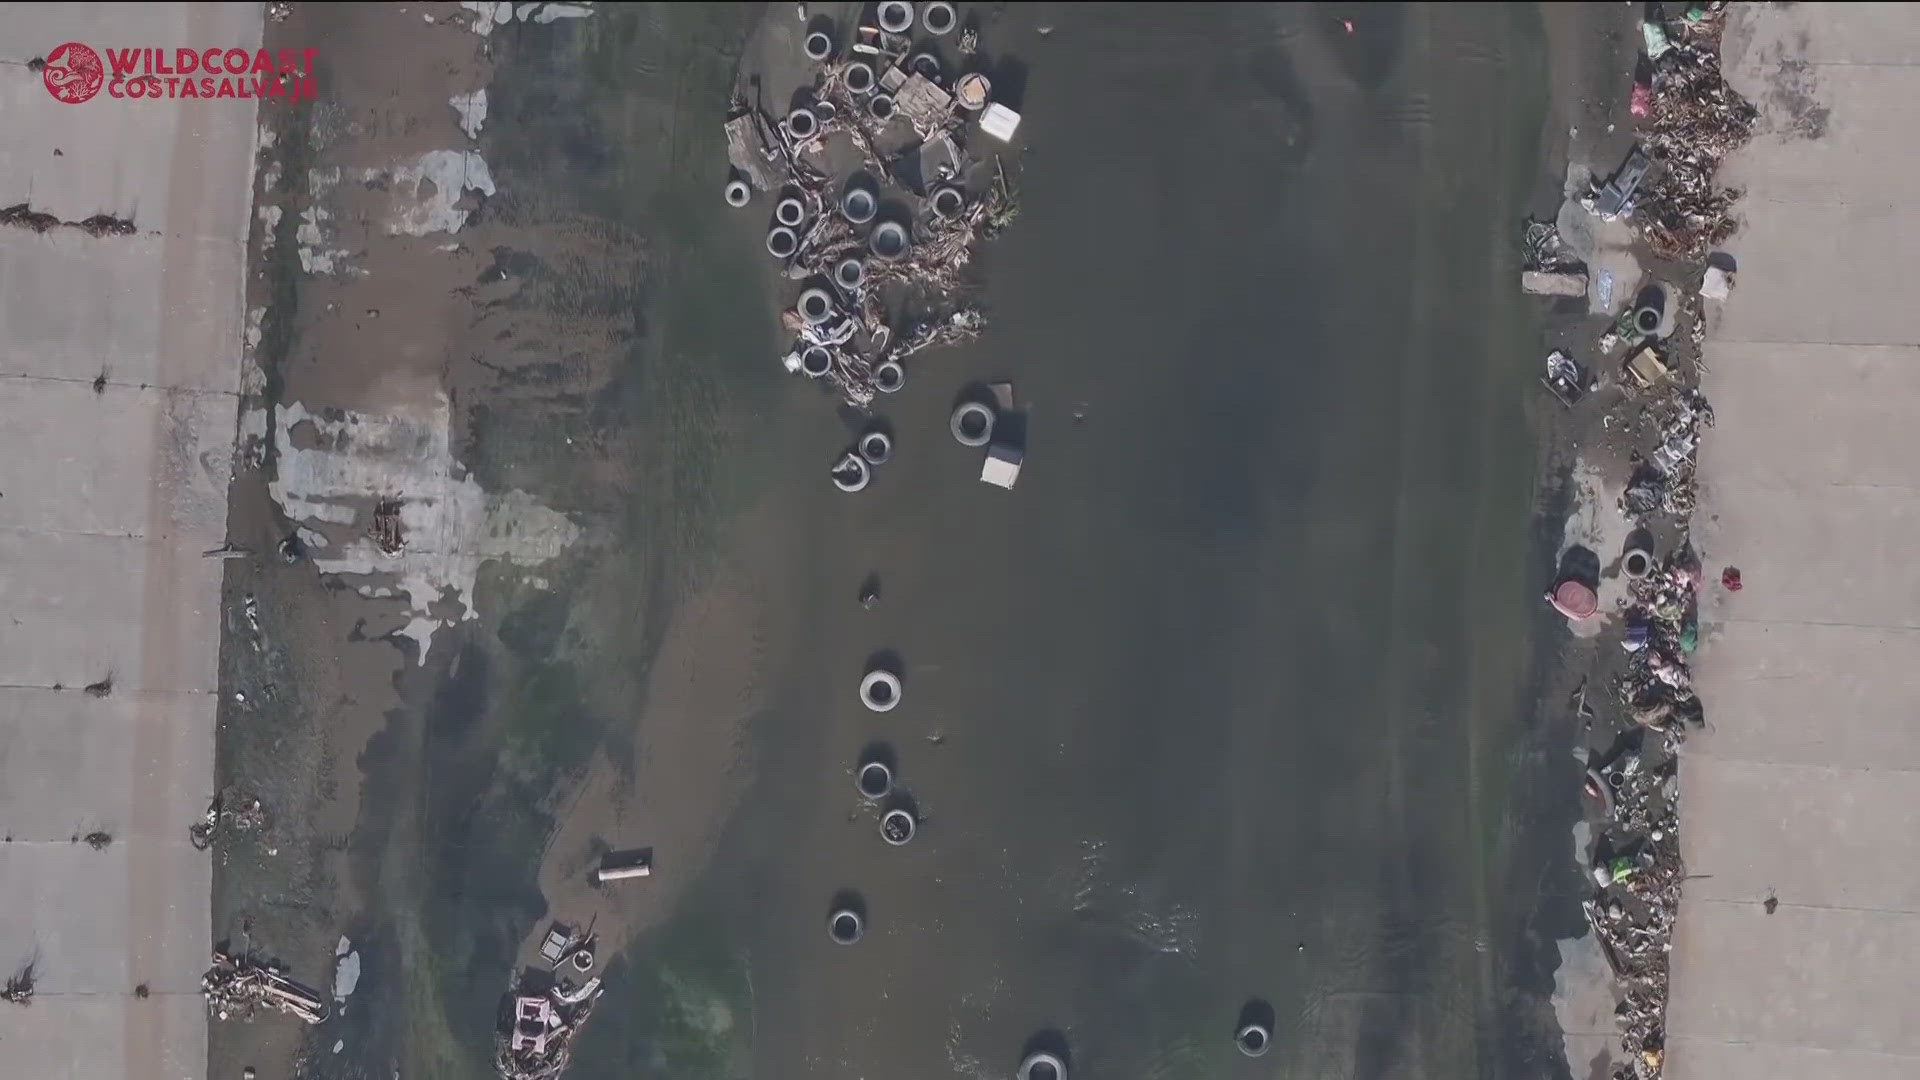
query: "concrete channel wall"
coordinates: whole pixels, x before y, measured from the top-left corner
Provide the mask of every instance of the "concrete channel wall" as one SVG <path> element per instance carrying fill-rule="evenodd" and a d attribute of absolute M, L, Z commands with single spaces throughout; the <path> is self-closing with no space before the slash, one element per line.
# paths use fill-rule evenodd
<path fill-rule="evenodd" d="M 192 1079 L 206 1075 L 206 1018 L 197 987 L 209 955 L 210 856 L 192 849 L 187 832 L 212 795 L 221 561 L 201 554 L 223 543 L 241 361 L 245 256 L 255 134 L 253 101 L 56 101 L 28 62 L 71 40 L 105 48 L 258 46 L 263 12 L 260 4 L 0 4 L 0 203 L 75 223 L 102 213 L 134 222 L 132 235 L 94 235 L 73 226 L 0 225 L 0 833 L 0 968 L 35 967 L 38 989 L 29 1007 L 0 1003 L 0 1074 L 23 1077 Z M 113 838 L 102 851 L 73 839 L 98 830 Z M 111 679 L 104 697 L 81 689 Z"/>
<path fill-rule="evenodd" d="M 1739 261 L 1738 283 L 1704 352 L 1717 424 L 1701 448 L 1704 499 L 1696 523 L 1709 562 L 1740 566 L 1746 588 L 1717 597 L 1695 676 L 1713 730 L 1690 744 L 1682 773 L 1683 846 L 1690 873 L 1675 935 L 1667 1062 L 1669 1080 L 1910 1080 L 1920 1070 L 1920 698 L 1920 311 L 1909 266 L 1920 245 L 1920 193 L 1909 161 L 1920 154 L 1920 9 L 1908 5 L 1737 4 L 1725 38 L 1726 77 L 1763 111 L 1763 134 L 1731 160 L 1721 179 L 1744 190 L 1741 231 L 1726 247 Z"/>

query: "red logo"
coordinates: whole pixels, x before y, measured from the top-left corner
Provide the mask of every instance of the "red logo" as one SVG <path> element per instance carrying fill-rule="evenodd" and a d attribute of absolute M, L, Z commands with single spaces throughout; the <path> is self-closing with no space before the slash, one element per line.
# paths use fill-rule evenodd
<path fill-rule="evenodd" d="M 50 94 L 62 103 L 75 104 L 86 102 L 98 93 L 104 81 L 104 67 L 98 54 L 87 45 L 70 41 L 57 47 L 48 56 L 42 73 L 44 82 Z"/>

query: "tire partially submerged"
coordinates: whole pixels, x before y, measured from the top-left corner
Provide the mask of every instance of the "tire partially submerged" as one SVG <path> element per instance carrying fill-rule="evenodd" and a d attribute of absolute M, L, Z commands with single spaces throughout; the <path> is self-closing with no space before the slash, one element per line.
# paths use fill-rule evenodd
<path fill-rule="evenodd" d="M 912 840 L 918 826 L 912 814 L 904 809 L 894 809 L 886 812 L 882 817 L 880 824 L 880 832 L 884 841 L 893 846 L 903 846 Z"/>
<path fill-rule="evenodd" d="M 887 360 L 876 366 L 873 370 L 872 376 L 876 389 L 884 393 L 893 393 L 898 391 L 904 386 L 905 374 L 903 366 L 896 361 Z"/>
<path fill-rule="evenodd" d="M 864 920 L 859 913 L 849 908 L 834 911 L 829 915 L 828 928 L 831 940 L 840 945 L 850 945 L 858 942 L 864 935 Z"/>
<path fill-rule="evenodd" d="M 1267 1052 L 1271 1044 L 1271 1034 L 1263 1025 L 1256 1023 L 1249 1023 L 1240 1028 L 1235 1037 L 1236 1045 L 1242 1054 L 1249 1057 L 1260 1057 Z"/>
<path fill-rule="evenodd" d="M 861 491 L 871 482 L 871 467 L 856 454 L 847 453 L 835 466 L 831 474 L 833 482 L 838 489 L 851 493 Z"/>
<path fill-rule="evenodd" d="M 877 801 L 884 798 L 892 792 L 894 783 L 892 771 L 884 762 L 872 761 L 862 765 L 856 776 L 856 786 L 861 796 L 869 800 Z"/>
<path fill-rule="evenodd" d="M 953 436 L 961 445 L 971 447 L 985 446 L 991 441 L 996 419 L 994 411 L 983 403 L 970 401 L 963 403 L 955 409 L 950 421 L 950 429 Z"/>
<path fill-rule="evenodd" d="M 1017 1073 L 1017 1080 L 1068 1080 L 1065 1064 L 1059 1056 L 1043 1051 L 1029 1054 L 1022 1062 Z"/>
<path fill-rule="evenodd" d="M 885 432 L 873 431 L 862 436 L 858 444 L 858 454 L 869 464 L 875 466 L 883 464 L 891 458 L 892 440 Z"/>
<path fill-rule="evenodd" d="M 746 206 L 751 198 L 751 188 L 745 181 L 738 179 L 733 179 L 726 184 L 724 190 L 725 199 L 728 205 L 737 209 Z"/>

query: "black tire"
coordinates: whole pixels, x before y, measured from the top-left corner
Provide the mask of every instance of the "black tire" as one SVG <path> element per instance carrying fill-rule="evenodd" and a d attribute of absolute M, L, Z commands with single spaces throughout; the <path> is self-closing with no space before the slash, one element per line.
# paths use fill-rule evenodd
<path fill-rule="evenodd" d="M 904 225 L 895 221 L 883 221 L 876 225 L 869 237 L 869 248 L 876 257 L 886 261 L 897 261 L 907 254 L 911 246 L 910 238 Z"/>
<path fill-rule="evenodd" d="M 829 916 L 828 925 L 830 940 L 839 945 L 851 945 L 860 941 L 864 934 L 864 920 L 859 913 L 849 908 L 833 911 Z"/>
<path fill-rule="evenodd" d="M 852 224 L 861 225 L 871 221 L 878 212 L 878 200 L 873 192 L 863 187 L 853 187 L 845 193 L 841 201 L 841 214 Z"/>
<path fill-rule="evenodd" d="M 873 369 L 873 379 L 876 389 L 883 393 L 894 393 L 904 387 L 905 375 L 904 368 L 896 361 L 884 361 Z"/>
<path fill-rule="evenodd" d="M 853 95 L 860 96 L 873 92 L 876 82 L 872 66 L 864 61 L 855 61 L 848 64 L 842 71 L 842 82 Z"/>
<path fill-rule="evenodd" d="M 849 453 L 843 457 L 830 474 L 834 484 L 839 490 L 850 493 L 855 493 L 865 489 L 871 481 L 871 467 L 855 454 Z"/>
<path fill-rule="evenodd" d="M 769 231 L 766 242 L 767 251 L 776 258 L 785 259 L 792 257 L 797 250 L 798 238 L 792 229 L 784 226 L 777 226 Z"/>
<path fill-rule="evenodd" d="M 894 781 L 892 771 L 884 762 L 874 761 L 863 764 L 856 773 L 856 789 L 863 798 L 874 802 L 885 798 L 893 791 Z"/>
<path fill-rule="evenodd" d="M 835 305 L 833 297 L 825 288 L 813 287 L 803 291 L 796 303 L 796 310 L 809 325 L 818 325 L 832 318 Z"/>
<path fill-rule="evenodd" d="M 1059 1056 L 1043 1051 L 1037 1051 L 1027 1056 L 1022 1062 L 1017 1073 L 1017 1080 L 1067 1080 L 1066 1065 Z"/>
<path fill-rule="evenodd" d="M 893 447 L 891 437 L 880 431 L 871 431 L 861 437 L 858 443 L 858 453 L 869 465 L 876 466 L 883 464 L 890 459 Z"/>
<path fill-rule="evenodd" d="M 803 44 L 803 51 L 808 58 L 816 62 L 823 62 L 832 54 L 832 38 L 827 34 L 820 31 L 815 31 L 806 35 Z"/>
<path fill-rule="evenodd" d="M 942 36 L 952 31 L 957 24 L 957 16 L 953 5 L 945 0 L 933 0 L 923 5 L 920 17 L 921 26 L 932 36 Z"/>
<path fill-rule="evenodd" d="M 984 447 L 991 441 L 996 419 L 994 411 L 983 403 L 968 401 L 956 408 L 950 420 L 950 430 L 954 438 L 963 446 L 974 447 Z"/>
<path fill-rule="evenodd" d="M 881 29 L 894 34 L 904 34 L 912 28 L 914 21 L 914 6 L 905 0 L 881 0 L 877 7 L 876 17 Z"/>
<path fill-rule="evenodd" d="M 1265 1054 L 1271 1047 L 1271 1034 L 1262 1024 L 1250 1023 L 1245 1025 L 1236 1033 L 1235 1040 L 1236 1046 L 1243 1055 L 1256 1058 Z"/>

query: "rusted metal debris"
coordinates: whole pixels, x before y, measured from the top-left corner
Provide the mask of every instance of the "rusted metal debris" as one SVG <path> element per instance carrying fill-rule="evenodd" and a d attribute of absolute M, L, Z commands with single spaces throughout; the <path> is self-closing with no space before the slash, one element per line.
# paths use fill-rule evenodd
<path fill-rule="evenodd" d="M 290 1014 L 309 1024 L 319 1024 L 329 1017 L 329 1007 L 318 993 L 287 978 L 277 966 L 259 961 L 248 955 L 235 955 L 216 949 L 212 955 L 213 966 L 202 977 L 202 989 L 211 1017 L 221 1020 L 234 1019 L 251 1020 L 259 1008 L 266 1007 Z"/>

